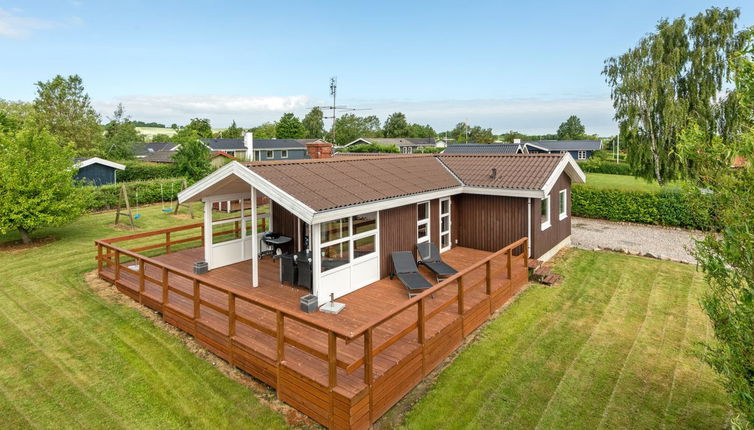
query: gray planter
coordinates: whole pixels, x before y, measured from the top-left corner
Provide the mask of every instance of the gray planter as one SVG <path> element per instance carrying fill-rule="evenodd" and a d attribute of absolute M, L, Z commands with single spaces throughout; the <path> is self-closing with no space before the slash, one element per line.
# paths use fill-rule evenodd
<path fill-rule="evenodd" d="M 300 300 L 300 309 L 307 313 L 311 313 L 317 311 L 318 300 L 316 296 L 312 294 L 308 294 L 301 297 Z"/>
<path fill-rule="evenodd" d="M 193 269 L 195 274 L 206 274 L 208 271 L 208 263 L 205 261 L 199 261 L 194 263 L 194 265 Z"/>

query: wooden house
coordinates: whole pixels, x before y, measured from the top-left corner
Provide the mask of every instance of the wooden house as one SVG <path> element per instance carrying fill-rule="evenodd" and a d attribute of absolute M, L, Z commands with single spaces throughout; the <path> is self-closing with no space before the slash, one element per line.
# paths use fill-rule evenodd
<path fill-rule="evenodd" d="M 78 169 L 74 179 L 83 181 L 88 184 L 97 186 L 117 183 L 117 171 L 121 170 L 125 170 L 125 165 L 97 157 L 89 158 L 78 158 L 74 160 L 74 167 Z"/>
<path fill-rule="evenodd" d="M 585 176 L 569 154 L 397 155 L 380 157 L 343 157 L 279 162 L 231 162 L 178 194 L 181 202 L 204 202 L 204 223 L 96 241 L 99 277 L 114 283 L 121 292 L 161 313 L 167 322 L 191 334 L 212 352 L 276 389 L 278 397 L 329 428 L 367 428 L 459 347 L 466 337 L 527 284 L 529 259 L 547 259 L 570 241 L 571 184 L 584 182 Z M 435 242 L 444 260 L 458 271 L 444 280 L 436 280 L 422 265 L 421 274 L 435 286 L 410 298 L 400 280 L 392 278 L 391 252 L 415 250 L 418 242 Z M 306 260 L 311 288 L 299 288 L 284 279 L 284 260 L 288 254 Z M 299 299 L 310 291 L 322 306 L 333 297 L 346 307 L 336 315 L 320 312 L 306 313 L 299 309 Z M 291 240 L 280 246 L 282 255 L 267 257 L 269 232 Z M 236 201 L 231 214 L 212 212 L 216 202 Z M 210 271 L 198 275 L 191 270 L 197 261 L 207 261 Z"/>

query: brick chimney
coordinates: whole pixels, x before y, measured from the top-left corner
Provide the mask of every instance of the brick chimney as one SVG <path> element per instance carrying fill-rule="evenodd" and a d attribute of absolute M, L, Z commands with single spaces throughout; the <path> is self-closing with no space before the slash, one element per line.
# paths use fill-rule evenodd
<path fill-rule="evenodd" d="M 333 144 L 321 140 L 317 140 L 317 141 L 306 144 L 308 156 L 312 159 L 331 158 L 333 153 Z"/>

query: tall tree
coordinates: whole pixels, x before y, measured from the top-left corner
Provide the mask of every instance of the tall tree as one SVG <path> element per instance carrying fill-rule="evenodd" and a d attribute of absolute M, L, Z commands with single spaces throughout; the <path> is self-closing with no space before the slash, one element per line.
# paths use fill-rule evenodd
<path fill-rule="evenodd" d="M 305 138 L 315 139 L 319 139 L 323 138 L 325 134 L 324 125 L 324 116 L 322 110 L 318 107 L 313 107 L 302 120 L 302 124 L 305 130 Z"/>
<path fill-rule="evenodd" d="M 480 126 L 474 126 L 469 129 L 469 138 L 471 142 L 480 143 L 491 143 L 495 141 L 495 136 L 491 128 L 484 128 Z"/>
<path fill-rule="evenodd" d="M 696 243 L 694 254 L 705 274 L 705 278 L 709 285 L 701 301 L 703 308 L 711 320 L 715 341 L 708 343 L 704 357 L 722 379 L 734 406 L 740 414 L 730 428 L 754 428 L 754 327 L 754 216 L 754 195 L 751 191 L 754 177 L 754 112 L 754 42 L 745 50 L 748 55 L 736 58 L 733 62 L 736 87 L 740 97 L 740 106 L 746 115 L 742 117 L 745 133 L 725 143 L 721 136 L 714 136 L 710 142 L 705 129 L 694 122 L 681 135 L 680 155 L 692 162 L 687 164 L 696 171 L 689 176 L 697 187 L 712 190 L 711 194 L 700 195 L 695 193 L 702 207 L 712 208 L 718 225 L 723 227 L 721 231 L 711 233 Z M 730 169 L 731 156 L 744 156 L 747 162 L 738 169 Z"/>
<path fill-rule="evenodd" d="M 433 128 L 429 125 L 422 125 L 415 123 L 408 125 L 407 137 L 416 138 L 434 138 L 437 134 Z"/>
<path fill-rule="evenodd" d="M 557 131 L 557 136 L 558 140 L 576 140 L 585 139 L 587 135 L 586 136 L 585 128 L 580 119 L 576 115 L 571 115 L 565 122 L 561 123 Z"/>
<path fill-rule="evenodd" d="M 404 113 L 399 112 L 395 112 L 386 119 L 383 129 L 384 137 L 391 138 L 409 137 L 409 127 Z"/>
<path fill-rule="evenodd" d="M 362 117 L 351 114 L 345 114 L 337 118 L 334 126 L 335 138 L 330 134 L 327 138 L 336 145 L 342 146 L 351 142 L 360 137 L 378 137 L 382 136 L 379 118 L 373 115 Z"/>
<path fill-rule="evenodd" d="M 285 113 L 280 119 L 276 125 L 275 134 L 278 139 L 300 139 L 304 138 L 306 134 L 306 130 L 299 119 L 292 113 Z"/>
<path fill-rule="evenodd" d="M 679 135 L 692 119 L 701 125 L 710 137 L 714 134 L 716 125 L 712 113 L 718 102 L 718 95 L 728 74 L 728 59 L 741 45 L 743 37 L 735 31 L 739 10 L 711 8 L 690 19 L 690 25 L 684 16 L 671 21 L 664 19 L 659 22 L 655 32 L 640 40 L 637 46 L 620 56 L 607 59 L 603 72 L 611 90 L 616 119 L 620 125 L 620 136 L 628 151 L 628 160 L 635 172 L 642 176 L 656 179 L 661 185 L 678 176 L 681 171 L 677 148 Z"/>
<path fill-rule="evenodd" d="M 45 82 L 37 81 L 37 95 L 34 101 L 35 116 L 41 127 L 46 127 L 61 145 L 73 144 L 77 153 L 82 154 L 92 153 L 98 146 L 102 139 L 102 134 L 99 122 L 99 116 L 91 105 L 90 99 L 84 88 L 82 80 L 78 75 L 72 75 L 67 78 L 57 75 L 52 80 Z"/>
<path fill-rule="evenodd" d="M 0 217 L 0 234 L 4 234 L 13 229 L 19 231 L 22 241 L 27 244 L 31 242 L 31 232 L 43 227 L 62 225 L 74 219 L 83 212 L 86 205 L 86 190 L 73 184 L 76 171 L 72 166 L 74 155 L 70 145 L 60 145 L 52 135 L 45 130 L 39 130 L 29 124 L 16 133 L 0 133 L 0 174 Z"/>
<path fill-rule="evenodd" d="M 105 133 L 101 153 L 106 158 L 125 159 L 133 156 L 134 144 L 140 142 L 144 142 L 144 137 L 136 128 L 134 124 L 125 113 L 123 105 L 119 103 L 110 120 L 105 126 Z"/>
<path fill-rule="evenodd" d="M 33 106 L 31 103 L 20 101 L 12 101 L 0 99 L 0 133 L 7 132 L 16 131 L 22 128 L 25 123 L 33 118 L 34 111 Z"/>
<path fill-rule="evenodd" d="M 504 133 L 499 136 L 501 141 L 511 143 L 513 143 L 515 139 L 526 140 L 527 136 L 522 133 L 512 130 L 508 131 L 510 132 Z M 537 139 L 531 139 L 534 140 L 539 140 Z"/>
<path fill-rule="evenodd" d="M 182 136 L 192 136 L 194 135 L 200 139 L 205 138 L 212 138 L 213 136 L 212 128 L 209 119 L 203 118 L 194 118 L 190 120 L 189 124 L 182 128 L 179 132 Z"/>
<path fill-rule="evenodd" d="M 272 139 L 276 138 L 276 123 L 272 122 L 267 122 L 259 126 L 255 127 L 254 126 L 251 130 L 255 139 Z"/>
<path fill-rule="evenodd" d="M 179 175 L 190 179 L 197 180 L 205 176 L 211 172 L 210 153 L 208 147 L 198 139 L 200 138 L 194 130 L 186 133 L 180 133 L 176 135 L 173 141 L 180 145 L 178 151 L 172 156 L 175 163 L 175 170 Z"/>
<path fill-rule="evenodd" d="M 233 120 L 231 125 L 226 129 L 221 132 L 221 137 L 229 139 L 237 139 L 242 138 L 243 134 L 243 129 L 237 126 L 235 120 Z"/>

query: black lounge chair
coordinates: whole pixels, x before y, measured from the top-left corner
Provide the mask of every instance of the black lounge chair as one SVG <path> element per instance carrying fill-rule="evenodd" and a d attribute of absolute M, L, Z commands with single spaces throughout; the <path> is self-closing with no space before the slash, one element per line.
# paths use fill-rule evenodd
<path fill-rule="evenodd" d="M 420 274 L 412 253 L 405 251 L 391 252 L 391 257 L 393 265 L 393 271 L 390 275 L 391 280 L 395 275 L 404 285 L 408 291 L 409 298 L 421 293 L 423 291 L 432 287 L 433 285 Z"/>
<path fill-rule="evenodd" d="M 446 278 L 457 273 L 458 271 L 443 261 L 437 248 L 432 242 L 424 242 L 416 245 L 419 257 L 419 263 L 425 266 L 435 274 L 438 282 L 443 278 Z"/>

